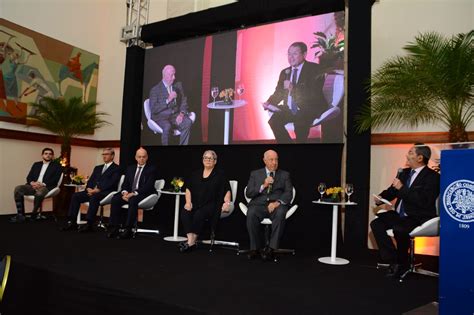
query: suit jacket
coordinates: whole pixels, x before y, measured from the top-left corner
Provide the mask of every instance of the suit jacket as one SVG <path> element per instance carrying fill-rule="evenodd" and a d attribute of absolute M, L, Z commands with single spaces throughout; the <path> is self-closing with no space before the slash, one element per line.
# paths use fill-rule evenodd
<path fill-rule="evenodd" d="M 135 175 L 137 168 L 137 164 L 132 165 L 128 167 L 125 174 L 125 178 L 122 187 L 122 191 L 124 190 L 128 192 L 136 192 L 140 195 L 145 196 L 155 193 L 154 183 L 155 183 L 157 175 L 155 166 L 149 163 L 147 163 L 142 171 L 139 181 L 138 185 L 138 189 L 134 190 L 132 187 Z"/>
<path fill-rule="evenodd" d="M 273 183 L 271 192 L 269 195 L 266 188 L 260 193 L 260 188 L 263 183 L 265 178 L 267 177 L 265 167 L 251 172 L 247 187 L 246 193 L 247 197 L 252 199 L 249 204 L 249 206 L 254 204 L 257 205 L 266 205 L 270 201 L 281 200 L 284 204 L 288 205 L 291 203 L 293 186 L 290 178 L 290 174 L 286 171 L 278 169 L 274 175 L 274 183 Z"/>
<path fill-rule="evenodd" d="M 307 116 L 313 119 L 320 116 L 327 109 L 327 103 L 323 95 L 322 90 L 324 83 L 324 77 L 321 72 L 322 70 L 320 65 L 312 62 L 305 61 L 302 67 L 296 86 L 293 87 L 292 92 L 292 100 L 299 108 L 298 115 Z M 284 88 L 284 81 L 291 79 L 291 67 L 287 67 L 280 72 L 279 79 L 273 95 L 272 94 L 266 102 L 276 105 L 283 101 L 285 106 L 287 106 L 288 98 L 288 90 Z M 290 74 L 286 74 L 286 70 L 290 70 Z"/>
<path fill-rule="evenodd" d="M 53 161 L 52 160 L 49 164 L 43 177 L 43 182 L 46 186 L 48 190 L 50 190 L 57 186 L 60 177 L 63 171 L 61 165 Z M 43 161 L 38 161 L 33 164 L 28 174 L 26 179 L 28 184 L 33 181 L 38 181 L 39 176 L 43 165 Z"/>
<path fill-rule="evenodd" d="M 93 188 L 97 187 L 102 193 L 107 194 L 115 190 L 116 190 L 120 176 L 119 167 L 114 161 L 106 170 L 102 175 L 102 170 L 105 164 L 98 165 L 95 167 L 87 183 L 87 188 Z"/>
<path fill-rule="evenodd" d="M 172 116 L 176 116 L 181 112 L 187 113 L 188 111 L 187 97 L 184 94 L 182 84 L 181 82 L 177 82 L 172 85 L 173 91 L 177 92 L 177 98 L 167 104 L 166 101 L 169 95 L 167 89 L 162 81 L 151 89 L 149 97 L 152 119 L 155 121 L 166 119 L 170 119 Z"/>
<path fill-rule="evenodd" d="M 406 215 L 417 219 L 421 222 L 424 222 L 436 216 L 437 216 L 436 205 L 436 201 L 439 195 L 440 177 L 438 173 L 431 169 L 425 166 L 412 183 L 410 187 L 404 184 L 402 188 L 398 190 L 391 186 L 382 192 L 380 196 L 388 200 L 392 200 L 398 198 L 395 208 L 397 208 L 402 199 Z M 405 183 L 410 173 L 411 168 L 405 168 L 400 175 L 399 178 L 402 183 Z"/>

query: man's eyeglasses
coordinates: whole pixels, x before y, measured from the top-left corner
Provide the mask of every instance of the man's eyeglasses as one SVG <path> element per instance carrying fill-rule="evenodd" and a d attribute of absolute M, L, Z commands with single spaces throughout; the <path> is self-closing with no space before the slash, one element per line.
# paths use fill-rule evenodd
<path fill-rule="evenodd" d="M 209 161 L 213 161 L 215 159 L 213 157 L 209 157 L 203 156 L 203 160 Z"/>

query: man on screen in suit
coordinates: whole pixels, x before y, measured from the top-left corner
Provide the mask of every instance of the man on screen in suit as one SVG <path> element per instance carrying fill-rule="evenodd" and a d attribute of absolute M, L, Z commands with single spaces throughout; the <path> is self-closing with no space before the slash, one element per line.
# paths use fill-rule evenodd
<path fill-rule="evenodd" d="M 113 148 L 104 148 L 102 154 L 104 164 L 98 165 L 95 167 L 87 183 L 85 190 L 73 194 L 68 213 L 68 223 L 61 229 L 64 231 L 75 230 L 79 229 L 76 221 L 77 216 L 80 209 L 81 203 L 89 202 L 89 205 L 87 215 L 87 224 L 83 225 L 79 230 L 79 232 L 89 232 L 93 230 L 93 226 L 101 200 L 107 196 L 111 192 L 117 189 L 117 187 L 120 175 L 119 166 L 114 161 L 115 154 Z"/>
<path fill-rule="evenodd" d="M 143 147 L 137 150 L 135 158 L 138 164 L 129 166 L 126 171 L 124 180 L 121 191 L 114 195 L 111 202 L 111 207 L 110 222 L 107 237 L 110 238 L 127 239 L 132 237 L 132 229 L 137 220 L 138 210 L 138 204 L 144 199 L 155 192 L 154 185 L 157 176 L 155 166 L 147 162 L 148 158 L 147 152 Z M 129 204 L 126 220 L 123 222 L 122 213 L 122 205 Z M 124 231 L 119 234 L 119 225 L 124 223 Z"/>
<path fill-rule="evenodd" d="M 293 188 L 289 173 L 283 170 L 278 169 L 278 155 L 274 150 L 269 150 L 264 153 L 263 161 L 266 167 L 264 168 L 252 171 L 247 185 L 246 196 L 252 200 L 248 203 L 247 222 L 247 227 L 250 239 L 250 251 L 248 255 L 248 259 L 256 259 L 260 253 L 263 260 L 274 260 L 274 250 L 279 249 L 279 244 L 284 228 L 286 216 L 292 197 L 292 192 Z M 272 228 L 270 242 L 268 247 L 264 249 L 264 243 L 261 236 L 261 221 L 265 218 L 270 218 L 272 221 Z"/>
<path fill-rule="evenodd" d="M 406 157 L 408 168 L 400 169 L 391 186 L 382 192 L 379 197 L 391 201 L 397 198 L 395 206 L 395 210 L 391 210 L 377 214 L 377 218 L 370 223 L 379 251 L 381 262 L 391 264 L 387 275 L 394 278 L 399 278 L 408 270 L 409 264 L 409 250 L 410 238 L 409 234 L 411 230 L 437 215 L 436 207 L 436 203 L 439 193 L 440 178 L 438 173 L 431 169 L 427 165 L 431 155 L 431 151 L 429 147 L 422 144 L 415 144 L 408 152 Z M 396 242 L 396 248 L 386 231 L 393 228 L 394 235 Z M 379 200 L 375 198 L 376 204 L 380 204 Z"/>
<path fill-rule="evenodd" d="M 44 198 L 50 190 L 56 187 L 62 173 L 62 169 L 61 165 L 54 161 L 54 151 L 50 148 L 44 148 L 42 151 L 42 161 L 35 162 L 32 166 L 27 176 L 27 184 L 16 186 L 14 192 L 14 198 L 17 209 L 17 215 L 10 219 L 10 223 L 21 223 L 25 221 L 24 198 L 25 195 L 34 195 L 34 201 L 33 210 L 30 218 L 34 221 L 37 217 L 37 213 L 41 205 Z"/>
<path fill-rule="evenodd" d="M 151 117 L 163 130 L 161 138 L 162 140 L 162 145 L 169 145 L 169 137 L 173 128 L 177 128 L 181 132 L 179 144 L 184 145 L 188 144 L 192 122 L 188 115 L 188 109 L 187 98 L 184 94 L 182 84 L 181 82 L 174 83 L 176 70 L 172 65 L 166 65 L 162 71 L 162 81 L 161 81 L 151 89 L 149 98 L 151 109 Z"/>
<path fill-rule="evenodd" d="M 295 42 L 288 48 L 288 60 L 290 67 L 283 69 L 280 73 L 278 82 L 274 92 L 263 105 L 264 109 L 271 110 L 273 114 L 268 122 L 274 134 L 277 143 L 291 143 L 293 142 L 288 132 L 285 128 L 285 124 L 293 121 L 296 138 L 297 143 L 306 143 L 308 136 L 313 120 L 318 117 L 324 112 L 327 103 L 324 98 L 322 91 L 324 79 L 320 65 L 305 60 L 307 53 L 307 45 L 301 42 Z M 276 106 L 283 100 L 283 106 Z"/>

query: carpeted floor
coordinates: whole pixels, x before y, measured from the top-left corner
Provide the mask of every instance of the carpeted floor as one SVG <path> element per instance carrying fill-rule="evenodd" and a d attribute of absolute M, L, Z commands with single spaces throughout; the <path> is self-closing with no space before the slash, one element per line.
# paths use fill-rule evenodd
<path fill-rule="evenodd" d="M 375 269 L 376 257 L 374 251 L 365 251 L 348 257 L 350 264 L 342 266 L 325 265 L 317 262 L 317 257 L 330 255 L 325 248 L 323 252 L 299 250 L 295 256 L 283 256 L 278 263 L 250 261 L 244 256 L 237 256 L 233 251 L 218 249 L 211 253 L 204 246 L 188 254 L 179 253 L 176 244 L 164 241 L 161 236 L 139 236 L 133 240 L 122 241 L 106 239 L 105 234 L 100 232 L 83 235 L 76 232 L 60 232 L 54 221 L 30 222 L 19 225 L 8 224 L 6 216 L 0 216 L 0 255 L 10 254 L 13 259 L 13 265 L 0 313 L 4 315 L 19 314 L 260 314 L 401 314 L 438 299 L 438 279 L 419 275 L 411 275 L 403 284 L 386 278 L 383 272 Z M 433 259 L 429 257 L 420 257 L 433 265 Z"/>

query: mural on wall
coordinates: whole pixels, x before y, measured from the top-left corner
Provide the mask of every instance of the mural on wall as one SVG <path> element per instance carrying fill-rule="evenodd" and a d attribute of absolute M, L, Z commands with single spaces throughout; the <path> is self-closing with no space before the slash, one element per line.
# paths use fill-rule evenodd
<path fill-rule="evenodd" d="M 99 56 L 84 50 L 46 36 L 3 19 L 0 19 L 0 121 L 5 121 L 26 124 L 27 120 L 27 115 L 31 114 L 29 103 L 38 102 L 44 97 L 63 97 L 68 99 L 72 97 L 82 97 L 84 102 L 96 101 L 97 93 L 99 66 Z"/>

